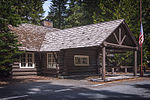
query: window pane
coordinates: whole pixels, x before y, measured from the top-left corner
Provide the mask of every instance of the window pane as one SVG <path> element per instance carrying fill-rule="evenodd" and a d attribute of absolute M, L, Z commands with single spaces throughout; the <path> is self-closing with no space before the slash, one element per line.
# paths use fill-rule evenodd
<path fill-rule="evenodd" d="M 25 67 L 28 68 L 29 67 L 33 67 L 33 53 L 24 53 L 26 54 L 22 54 L 20 58 L 21 64 L 20 68 L 21 67 Z"/>
<path fill-rule="evenodd" d="M 50 53 L 47 56 L 49 57 L 47 59 L 49 59 L 47 60 L 48 62 L 47 62 L 48 65 L 47 66 L 48 68 L 56 68 L 56 60 L 55 60 L 55 57 L 57 57 L 56 53 L 54 54 L 53 53 Z M 56 56 L 54 57 L 54 56 Z"/>
<path fill-rule="evenodd" d="M 88 62 L 87 58 L 82 58 L 82 64 L 88 64 Z"/>
<path fill-rule="evenodd" d="M 28 67 L 32 67 L 33 63 L 32 58 L 32 54 L 27 54 Z"/>
<path fill-rule="evenodd" d="M 25 54 L 22 54 L 21 57 L 21 67 L 25 67 L 26 65 L 26 63 Z"/>
<path fill-rule="evenodd" d="M 81 60 L 80 57 L 75 57 L 75 64 L 81 64 Z"/>

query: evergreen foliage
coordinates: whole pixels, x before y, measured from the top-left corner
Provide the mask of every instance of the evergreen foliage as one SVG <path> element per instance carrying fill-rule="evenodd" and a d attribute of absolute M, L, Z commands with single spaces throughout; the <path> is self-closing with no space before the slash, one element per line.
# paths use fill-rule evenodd
<path fill-rule="evenodd" d="M 19 53 L 18 48 L 19 44 L 18 46 L 17 40 L 15 35 L 9 31 L 8 26 L 9 25 L 13 25 L 15 26 L 20 23 L 21 20 L 19 15 L 17 15 L 15 11 L 16 11 L 16 6 L 14 0 L 1 0 L 0 3 L 0 12 L 1 10 L 0 17 L 0 67 L 5 66 L 10 66 L 11 63 L 15 60 L 14 57 Z"/>
<path fill-rule="evenodd" d="M 149 0 L 141 0 L 143 1 L 142 4 L 142 13 L 143 11 L 142 16 L 142 22 L 143 20 L 142 24 L 143 23 L 144 37 L 144 42 L 143 46 L 144 52 L 143 51 L 144 57 L 145 58 L 144 61 L 145 64 L 149 62 L 149 66 L 150 64 L 150 25 L 149 27 L 150 19 L 150 5 L 149 7 L 150 3 Z"/>
<path fill-rule="evenodd" d="M 65 27 L 66 28 L 70 28 L 76 26 L 86 25 L 89 24 L 87 18 L 87 16 L 88 12 L 84 10 L 84 8 L 83 7 L 76 4 L 75 6 L 70 9 L 71 13 L 65 20 L 65 24 L 66 22 Z"/>
<path fill-rule="evenodd" d="M 133 33 L 136 37 L 137 38 L 138 38 L 138 34 L 137 34 L 139 31 L 138 25 L 139 26 L 138 20 L 138 16 L 137 18 L 138 14 L 137 3 L 136 1 L 138 0 L 101 0 L 100 5 L 99 3 L 99 8 L 98 12 L 94 12 L 93 19 L 94 19 L 94 23 L 96 23 L 100 22 L 113 20 L 120 19 L 125 19 L 126 22 Z"/>
<path fill-rule="evenodd" d="M 51 1 L 52 3 L 50 7 L 50 11 L 47 17 L 46 16 L 46 20 L 52 21 L 53 23 L 53 27 L 61 29 L 65 28 L 64 27 L 64 22 L 65 24 L 64 19 L 66 15 L 66 10 L 67 0 L 53 0 Z"/>
<path fill-rule="evenodd" d="M 65 20 L 65 28 L 77 26 L 92 24 L 93 22 L 93 17 L 92 19 L 93 13 L 93 12 L 97 10 L 99 2 L 99 0 L 70 0 L 69 2 L 69 6 L 67 10 L 68 14 L 67 12 L 67 16 Z"/>
<path fill-rule="evenodd" d="M 46 0 L 14 0 L 16 7 L 16 12 L 21 18 L 22 23 L 28 23 L 40 25 L 40 22 L 43 17 L 43 15 L 44 11 L 42 6 Z"/>
<path fill-rule="evenodd" d="M 0 12 L 1 10 L 0 17 L 0 70 L 3 70 L 8 68 L 10 69 L 11 64 L 15 61 L 19 54 L 23 53 L 19 51 L 18 46 L 20 46 L 20 44 L 18 44 L 17 37 L 14 33 L 10 32 L 9 28 L 8 27 L 9 25 L 16 26 L 21 23 L 25 23 L 40 24 L 40 21 L 43 15 L 43 11 L 44 13 L 42 6 L 45 0 L 0 0 Z"/>
<path fill-rule="evenodd" d="M 101 0 L 99 4 L 99 8 L 98 12 L 94 12 L 93 19 L 95 24 L 96 23 L 106 21 L 114 20 L 119 19 L 125 19 L 125 20 L 129 27 L 132 32 L 136 38 L 136 39 L 138 43 L 139 38 L 140 28 L 140 5 L 139 0 L 138 1 L 136 0 Z M 145 0 L 141 3 L 143 3 L 143 14 L 142 12 L 143 17 L 143 21 L 144 37 L 145 38 L 143 46 L 144 50 L 143 55 L 144 53 L 144 61 L 146 64 L 146 61 L 150 60 L 150 51 L 149 46 L 150 40 L 149 36 L 150 32 L 148 28 L 149 28 L 149 26 L 148 24 L 150 20 L 149 14 L 150 9 L 148 0 Z M 116 58 L 114 59 L 118 58 L 118 63 L 123 64 L 125 62 L 129 63 L 133 62 L 133 60 L 125 59 L 124 60 L 125 56 L 117 54 L 118 55 L 115 55 Z M 133 56 L 133 54 L 128 52 L 126 55 L 131 56 Z M 140 63 L 140 58 L 139 61 Z M 139 53 L 140 55 L 140 52 Z"/>

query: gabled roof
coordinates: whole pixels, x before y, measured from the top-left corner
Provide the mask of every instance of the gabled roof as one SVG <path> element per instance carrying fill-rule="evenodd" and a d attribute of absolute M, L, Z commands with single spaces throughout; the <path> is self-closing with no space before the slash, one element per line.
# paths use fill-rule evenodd
<path fill-rule="evenodd" d="M 20 27 L 15 27 L 9 26 L 10 30 L 15 33 L 16 33 L 17 37 L 18 35 L 18 40 L 20 44 L 22 44 L 22 46 L 20 48 L 20 50 L 35 51 L 39 51 L 41 47 L 41 46 L 47 32 L 47 36 L 49 34 L 48 32 L 58 31 L 59 29 L 54 28 L 50 28 L 42 26 L 35 25 L 31 24 L 22 24 L 20 25 L 18 26 Z"/>
<path fill-rule="evenodd" d="M 94 24 L 83 26 L 72 28 L 62 30 L 58 31 L 50 32 L 46 33 L 46 35 L 41 47 L 40 51 L 58 51 L 62 49 L 75 48 L 85 47 L 100 46 L 104 40 L 106 40 L 113 31 L 124 21 L 122 18 L 121 20 L 117 20 L 106 22 L 95 24 Z"/>
<path fill-rule="evenodd" d="M 136 41 L 131 32 L 127 26 L 127 25 L 123 19 L 119 19 L 121 20 L 117 20 L 106 22 L 95 24 L 71 28 L 66 29 L 62 30 L 54 28 L 50 28 L 42 26 L 40 26 L 29 24 L 22 24 L 18 27 L 9 27 L 13 32 L 17 34 L 18 38 L 18 40 L 22 45 L 20 48 L 20 50 L 33 51 L 59 51 L 62 49 L 76 48 L 87 47 L 101 46 L 102 43 L 111 36 L 113 32 L 123 25 L 125 25 L 125 30 L 127 30 L 127 34 L 132 38 L 130 38 L 133 44 L 137 45 L 136 42 Z"/>

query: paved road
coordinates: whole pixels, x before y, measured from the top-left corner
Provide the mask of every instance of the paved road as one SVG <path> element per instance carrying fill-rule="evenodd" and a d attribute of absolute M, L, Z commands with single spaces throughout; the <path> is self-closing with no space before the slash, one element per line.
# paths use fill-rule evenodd
<path fill-rule="evenodd" d="M 84 80 L 43 80 L 35 82 L 18 84 L 6 86 L 0 86 L 0 100 L 150 100 L 150 78 L 146 78 L 148 79 L 135 81 L 116 82 L 104 84 L 96 84 L 90 83 Z"/>

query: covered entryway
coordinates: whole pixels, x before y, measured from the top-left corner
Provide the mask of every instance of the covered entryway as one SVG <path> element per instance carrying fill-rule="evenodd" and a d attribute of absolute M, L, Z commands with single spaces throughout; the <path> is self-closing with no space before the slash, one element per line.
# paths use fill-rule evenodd
<path fill-rule="evenodd" d="M 138 46 L 135 39 L 133 35 L 129 29 L 126 23 L 124 22 L 120 24 L 118 28 L 114 29 L 116 30 L 112 32 L 106 40 L 104 40 L 101 46 L 100 54 L 101 56 L 101 61 L 100 61 L 102 64 L 102 78 L 105 82 L 106 76 L 106 69 L 108 64 L 107 64 L 106 60 L 106 56 L 109 54 L 113 55 L 115 54 L 124 53 L 129 52 L 127 51 L 133 52 L 134 56 L 133 57 L 134 61 L 133 59 L 133 65 L 132 67 L 133 71 L 133 75 L 136 76 L 137 74 L 137 54 Z M 127 70 L 127 68 L 131 67 L 129 66 L 120 66 L 120 67 L 125 69 L 126 72 Z M 113 67 L 112 70 L 113 71 L 114 71 Z"/>

